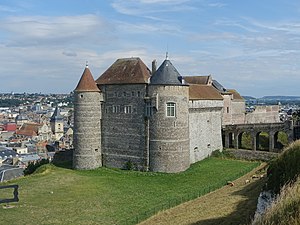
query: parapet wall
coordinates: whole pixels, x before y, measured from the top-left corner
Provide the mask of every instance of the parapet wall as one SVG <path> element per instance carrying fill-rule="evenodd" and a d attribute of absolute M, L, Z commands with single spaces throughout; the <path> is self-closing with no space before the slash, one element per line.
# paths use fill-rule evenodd
<path fill-rule="evenodd" d="M 275 106 L 257 106 L 253 112 L 249 113 L 246 114 L 245 123 L 276 123 L 280 122 L 279 115 L 279 106 L 277 105 L 273 105 Z"/>

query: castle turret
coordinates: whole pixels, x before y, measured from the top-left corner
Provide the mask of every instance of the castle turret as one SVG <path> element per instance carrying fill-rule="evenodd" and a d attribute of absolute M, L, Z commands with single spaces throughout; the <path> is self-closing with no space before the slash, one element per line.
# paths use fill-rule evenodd
<path fill-rule="evenodd" d="M 102 96 L 87 65 L 74 92 L 74 147 L 73 164 L 73 168 L 78 169 L 93 169 L 102 166 L 101 151 L 101 104 Z"/>
<path fill-rule="evenodd" d="M 55 110 L 50 119 L 50 122 L 51 130 L 54 136 L 54 138 L 57 142 L 62 136 L 63 138 L 64 130 L 64 123 L 63 118 L 60 113 L 60 109 L 56 106 Z"/>
<path fill-rule="evenodd" d="M 169 60 L 167 58 L 159 68 L 155 71 L 150 80 L 149 91 L 153 111 L 150 117 L 150 141 L 149 156 L 150 170 L 153 171 L 167 172 L 172 173 L 186 170 L 190 166 L 189 135 L 188 98 L 189 94 L 189 86 L 181 82 L 181 76 Z"/>

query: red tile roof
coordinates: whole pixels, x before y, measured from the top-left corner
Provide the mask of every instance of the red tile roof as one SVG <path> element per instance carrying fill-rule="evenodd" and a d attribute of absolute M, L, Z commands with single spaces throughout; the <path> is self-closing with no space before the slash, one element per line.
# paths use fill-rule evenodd
<path fill-rule="evenodd" d="M 207 76 L 185 76 L 184 79 L 187 83 L 192 84 L 208 85 L 209 83 L 210 80 L 211 82 L 211 76 L 209 75 Z"/>
<path fill-rule="evenodd" d="M 227 89 L 228 92 L 233 94 L 233 99 L 236 100 L 240 100 L 244 101 L 244 99 L 236 90 L 232 89 Z"/>
<path fill-rule="evenodd" d="M 88 91 L 95 92 L 100 92 L 100 91 L 97 86 L 93 77 L 88 67 L 86 67 L 77 86 L 74 91 L 79 92 L 90 92 Z"/>
<path fill-rule="evenodd" d="M 148 80 L 150 76 L 150 71 L 140 58 L 125 58 L 123 59 L 119 59 L 114 62 L 96 81 L 97 84 L 141 84 L 148 83 Z"/>
<path fill-rule="evenodd" d="M 36 136 L 38 135 L 38 131 L 39 127 L 43 126 L 41 124 L 29 123 L 24 123 L 16 132 L 17 135 L 30 136 Z"/>
<path fill-rule="evenodd" d="M 214 88 L 211 86 L 206 85 L 190 84 L 189 89 L 189 99 L 192 100 L 223 100 L 223 98 L 219 92 Z"/>

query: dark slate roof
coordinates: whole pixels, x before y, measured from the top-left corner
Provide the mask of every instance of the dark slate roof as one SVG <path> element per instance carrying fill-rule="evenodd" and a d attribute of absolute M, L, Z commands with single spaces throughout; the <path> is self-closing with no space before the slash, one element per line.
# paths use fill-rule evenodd
<path fill-rule="evenodd" d="M 18 154 L 14 151 L 5 147 L 2 147 L 1 145 L 0 152 L 0 159 L 2 159 L 2 160 L 6 158 L 10 158 L 18 156 L 16 155 Z"/>
<path fill-rule="evenodd" d="M 189 99 L 192 100 L 223 100 L 223 98 L 219 92 L 214 88 L 211 86 L 205 85 L 191 84 L 189 87 Z"/>
<path fill-rule="evenodd" d="M 100 92 L 100 91 L 97 86 L 93 77 L 88 67 L 89 66 L 86 66 L 84 71 L 78 84 L 74 91 L 77 92 Z"/>
<path fill-rule="evenodd" d="M 57 107 L 56 106 L 55 110 L 50 119 L 50 122 L 61 121 L 63 121 L 63 118 L 60 113 L 60 109 Z"/>
<path fill-rule="evenodd" d="M 17 115 L 15 120 L 17 121 L 28 120 L 27 116 L 23 114 L 19 113 L 21 114 Z"/>
<path fill-rule="evenodd" d="M 223 87 L 218 81 L 214 80 L 213 81 L 212 86 L 216 88 L 219 92 L 226 92 L 226 88 Z"/>
<path fill-rule="evenodd" d="M 176 69 L 168 59 L 166 59 L 150 78 L 150 84 L 159 85 L 185 85 L 187 84 L 182 84 L 180 80 L 182 79 L 181 75 L 179 73 Z"/>
<path fill-rule="evenodd" d="M 96 83 L 100 85 L 105 84 L 143 84 L 148 83 L 148 80 L 150 76 L 150 71 L 148 68 L 140 58 L 121 58 L 123 59 L 118 59 L 99 77 L 96 81 Z"/>

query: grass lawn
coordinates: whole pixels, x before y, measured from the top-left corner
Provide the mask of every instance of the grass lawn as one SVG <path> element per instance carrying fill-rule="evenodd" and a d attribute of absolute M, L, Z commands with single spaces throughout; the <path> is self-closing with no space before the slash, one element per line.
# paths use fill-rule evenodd
<path fill-rule="evenodd" d="M 107 224 L 132 223 L 138 215 L 139 219 L 149 216 L 155 211 L 165 207 L 165 208 L 196 197 L 214 189 L 221 187 L 229 180 L 233 180 L 256 167 L 260 163 L 216 158 L 209 158 L 193 165 L 187 171 L 176 174 L 170 174 L 146 172 L 128 171 L 104 168 L 88 171 L 76 171 L 57 167 L 49 165 L 43 168 L 44 172 L 16 180 L 7 184 L 19 184 L 19 203 L 10 203 L 15 207 L 6 209 L 2 207 L 0 209 L 0 224 Z"/>
<path fill-rule="evenodd" d="M 258 197 L 265 183 L 267 178 L 259 179 L 252 179 L 252 175 L 257 174 L 265 174 L 265 168 L 266 164 L 262 164 L 261 166 L 257 167 L 247 174 L 234 181 L 234 186 L 230 186 L 228 185 L 208 194 L 165 211 L 161 212 L 142 222 L 140 225 L 170 225 L 168 224 L 177 225 L 236 225 L 251 224 L 256 209 Z M 246 183 L 246 180 L 251 181 Z"/>

